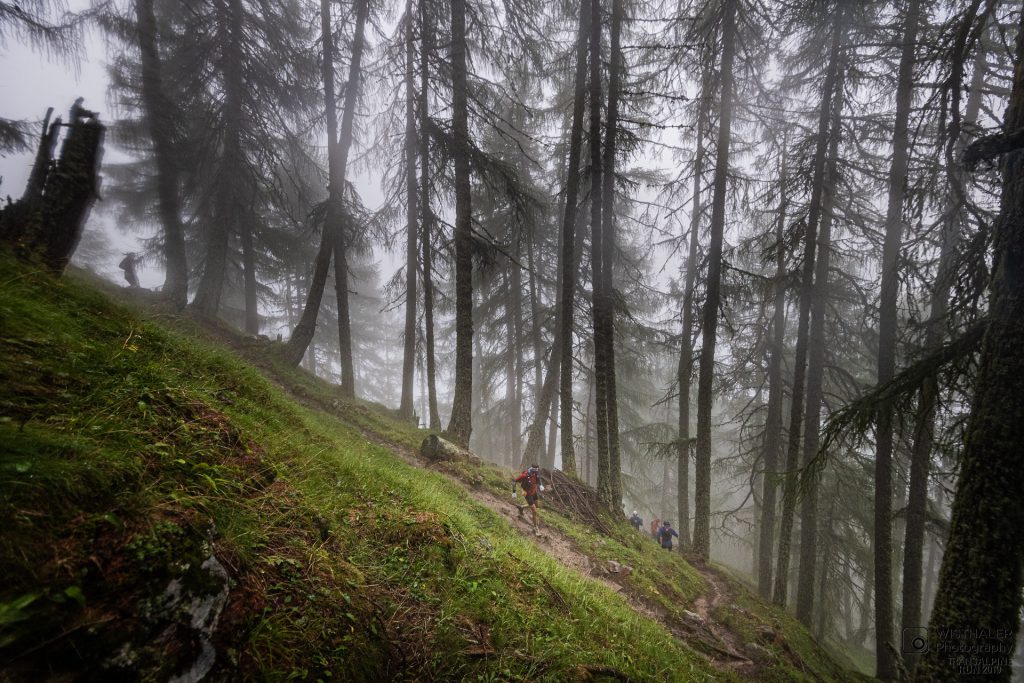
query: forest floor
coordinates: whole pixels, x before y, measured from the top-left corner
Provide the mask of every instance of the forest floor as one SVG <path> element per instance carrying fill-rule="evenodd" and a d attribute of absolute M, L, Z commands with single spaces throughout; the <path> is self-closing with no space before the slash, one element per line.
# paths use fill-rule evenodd
<path fill-rule="evenodd" d="M 175 313 L 145 292 L 128 292 L 78 272 L 58 281 L 0 258 L 0 518 L 6 519 L 0 541 L 0 681 L 118 677 L 129 671 L 158 680 L 177 675 L 211 679 L 561 681 L 612 680 L 860 680 L 850 664 L 721 568 L 696 566 L 678 552 L 667 553 L 610 514 L 599 526 L 543 506 L 540 534 L 508 499 L 510 471 L 478 462 L 426 462 L 417 449 L 429 432 L 407 425 L 381 406 L 343 399 L 336 387 L 283 363 L 276 343 L 238 334 L 219 323 Z"/>

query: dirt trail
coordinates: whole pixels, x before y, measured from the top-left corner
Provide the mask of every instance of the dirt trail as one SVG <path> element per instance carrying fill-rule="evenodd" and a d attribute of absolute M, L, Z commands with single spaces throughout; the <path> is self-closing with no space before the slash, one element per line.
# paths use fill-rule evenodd
<path fill-rule="evenodd" d="M 636 612 L 660 623 L 678 639 L 707 657 L 713 666 L 722 671 L 729 671 L 744 677 L 755 677 L 760 666 L 744 655 L 744 640 L 715 617 L 716 609 L 731 602 L 729 587 L 714 570 L 693 565 L 707 582 L 709 593 L 696 599 L 682 620 L 670 615 L 659 605 L 650 603 L 623 583 L 613 580 L 622 574 L 607 574 L 601 561 L 592 559 L 580 550 L 574 541 L 556 529 L 541 523 L 540 529 L 535 531 L 528 509 L 520 510 L 510 497 L 504 498 L 463 479 L 443 462 L 431 463 L 406 446 L 392 442 L 364 429 L 365 438 L 394 452 L 409 464 L 441 473 L 463 488 L 472 498 L 501 515 L 520 533 L 565 567 L 598 582 L 621 595 Z"/>

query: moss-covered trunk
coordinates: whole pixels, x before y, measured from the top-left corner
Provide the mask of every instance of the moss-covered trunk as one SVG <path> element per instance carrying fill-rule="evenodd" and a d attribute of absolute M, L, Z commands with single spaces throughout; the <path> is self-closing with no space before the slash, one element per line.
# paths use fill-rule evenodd
<path fill-rule="evenodd" d="M 991 663 L 997 670 L 990 671 L 993 680 L 1010 681 L 1009 663 L 1019 627 L 1022 591 L 1022 565 L 1024 546 L 1024 507 L 1020 503 L 1024 480 L 1020 449 L 1024 439 L 1024 151 L 1015 150 L 1002 157 L 1003 190 L 999 215 L 993 228 L 993 266 L 987 327 L 982 344 L 978 375 L 953 508 L 950 532 L 941 568 L 938 592 L 929 628 L 930 646 L 917 671 L 918 681 L 954 681 L 963 679 L 963 666 Z M 1003 126 L 1005 134 L 1024 128 L 1024 14 L 1017 35 L 1017 51 L 1012 90 Z M 951 645 L 964 657 L 949 656 Z"/>

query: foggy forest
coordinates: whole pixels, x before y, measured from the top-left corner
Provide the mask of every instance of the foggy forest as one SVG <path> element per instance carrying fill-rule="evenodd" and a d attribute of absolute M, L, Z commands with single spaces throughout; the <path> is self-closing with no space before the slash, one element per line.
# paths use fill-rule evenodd
<path fill-rule="evenodd" d="M 0 414 L 0 680 L 743 680 L 1022 681 L 1024 572 L 1024 4 L 1011 0 L 0 0 Z M 4 104 L 9 76 L 44 62 L 78 75 L 85 63 L 102 65 L 102 100 L 68 89 L 25 116 Z"/>

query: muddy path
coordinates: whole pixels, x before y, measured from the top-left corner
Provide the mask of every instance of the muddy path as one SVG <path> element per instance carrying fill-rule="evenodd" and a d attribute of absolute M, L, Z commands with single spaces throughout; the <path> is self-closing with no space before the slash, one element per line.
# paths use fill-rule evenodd
<path fill-rule="evenodd" d="M 529 540 L 563 566 L 601 584 L 622 596 L 637 613 L 660 623 L 675 637 L 706 657 L 716 669 L 746 678 L 756 677 L 760 666 L 745 655 L 744 639 L 716 617 L 718 608 L 731 604 L 731 591 L 727 583 L 714 569 L 693 565 L 706 581 L 708 592 L 695 600 L 681 619 L 669 613 L 661 606 L 645 599 L 643 595 L 632 590 L 621 573 L 609 573 L 605 562 L 591 558 L 570 538 L 555 528 L 544 524 L 542 515 L 539 529 L 534 528 L 529 509 L 522 507 L 522 498 L 502 497 L 483 487 L 480 482 L 467 481 L 444 462 L 429 462 L 408 446 L 392 442 L 368 430 L 362 430 L 365 438 L 395 453 L 410 465 L 442 473 L 459 486 L 472 498 L 500 515 L 525 538 Z"/>

